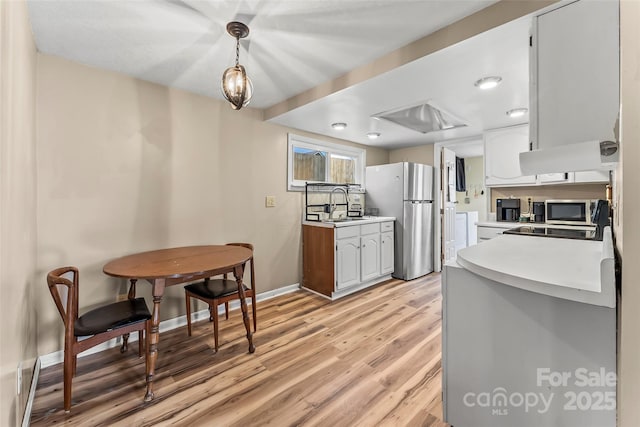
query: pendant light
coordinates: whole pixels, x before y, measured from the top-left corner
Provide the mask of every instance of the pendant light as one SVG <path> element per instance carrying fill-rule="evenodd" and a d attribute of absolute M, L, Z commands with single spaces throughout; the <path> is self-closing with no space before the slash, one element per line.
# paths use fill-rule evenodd
<path fill-rule="evenodd" d="M 234 21 L 227 24 L 226 28 L 228 33 L 236 39 L 236 55 L 235 66 L 226 69 L 222 77 L 222 91 L 225 99 L 229 101 L 233 109 L 238 110 L 244 106 L 248 105 L 252 96 L 253 89 L 251 81 L 247 75 L 244 67 L 239 64 L 239 42 L 240 38 L 245 38 L 249 33 L 249 28 L 243 23 Z"/>

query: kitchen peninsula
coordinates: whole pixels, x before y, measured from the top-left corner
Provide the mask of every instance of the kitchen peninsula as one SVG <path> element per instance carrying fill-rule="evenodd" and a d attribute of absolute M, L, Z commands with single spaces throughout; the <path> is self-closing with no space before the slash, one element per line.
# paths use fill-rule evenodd
<path fill-rule="evenodd" d="M 602 242 L 514 235 L 504 235 L 459 251 L 457 260 L 445 266 L 443 274 L 443 404 L 445 421 L 457 427 L 493 427 L 508 426 L 531 427 L 559 425 L 566 427 L 615 426 L 616 318 L 616 297 L 613 247 L 611 231 L 607 226 Z"/>

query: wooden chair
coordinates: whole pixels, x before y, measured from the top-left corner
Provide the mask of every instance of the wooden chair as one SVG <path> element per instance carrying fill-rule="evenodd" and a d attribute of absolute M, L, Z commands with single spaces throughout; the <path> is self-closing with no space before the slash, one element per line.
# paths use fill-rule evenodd
<path fill-rule="evenodd" d="M 218 338 L 218 305 L 224 303 L 225 307 L 225 319 L 228 320 L 229 302 L 239 298 L 237 283 L 235 280 L 228 279 L 227 274 L 224 274 L 222 279 L 214 279 L 208 278 L 201 282 L 195 283 L 185 286 L 185 294 L 188 335 L 192 336 L 191 319 L 191 298 L 199 299 L 205 302 L 209 305 L 210 321 L 213 321 L 214 331 L 215 352 L 217 352 L 219 347 Z M 253 256 L 249 260 L 250 265 L 251 283 L 250 288 L 245 285 L 244 288 L 246 297 L 251 297 L 251 302 L 253 318 L 253 323 L 254 333 L 257 329 L 256 304 L 255 279 L 254 261 Z M 229 243 L 226 245 L 245 247 L 253 251 L 253 245 L 248 243 Z"/>
<path fill-rule="evenodd" d="M 71 406 L 71 399 L 72 379 L 76 372 L 78 354 L 88 349 L 118 336 L 138 331 L 139 335 L 139 356 L 143 355 L 143 332 L 148 330 L 151 316 L 143 297 L 109 304 L 92 310 L 80 316 L 78 315 L 79 275 L 77 267 L 63 267 L 50 271 L 47 276 L 47 281 L 49 289 L 65 326 L 65 336 L 63 373 L 64 383 L 64 411 L 69 413 Z M 126 344 L 124 340 L 121 352 L 126 351 Z M 90 337 L 80 341 L 77 337 Z"/>

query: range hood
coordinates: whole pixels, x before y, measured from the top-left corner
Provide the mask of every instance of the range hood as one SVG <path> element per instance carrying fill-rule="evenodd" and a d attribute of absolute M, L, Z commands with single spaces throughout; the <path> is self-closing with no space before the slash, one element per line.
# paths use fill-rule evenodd
<path fill-rule="evenodd" d="M 610 141 L 588 141 L 520 153 L 520 168 L 523 175 L 531 175 L 549 173 L 559 173 L 579 171 L 608 170 L 615 169 L 619 160 L 618 142 Z"/>

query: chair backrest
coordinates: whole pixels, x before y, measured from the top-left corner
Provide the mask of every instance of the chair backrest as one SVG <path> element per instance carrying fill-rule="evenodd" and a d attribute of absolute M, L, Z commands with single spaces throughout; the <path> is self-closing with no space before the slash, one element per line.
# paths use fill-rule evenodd
<path fill-rule="evenodd" d="M 47 281 L 50 292 L 61 316 L 66 328 L 73 327 L 74 322 L 77 318 L 78 314 L 78 295 L 79 273 L 77 267 L 62 267 L 50 271 L 47 276 Z"/>

